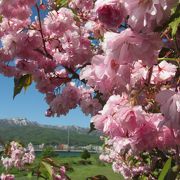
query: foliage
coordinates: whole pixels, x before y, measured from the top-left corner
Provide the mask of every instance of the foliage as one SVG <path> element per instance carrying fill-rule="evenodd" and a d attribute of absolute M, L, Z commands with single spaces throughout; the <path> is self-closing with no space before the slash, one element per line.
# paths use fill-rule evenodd
<path fill-rule="evenodd" d="M 180 17 L 176 18 L 173 22 L 172 21 L 169 25 L 172 30 L 172 36 L 174 37 L 175 36 L 179 26 L 180 22 Z"/>
<path fill-rule="evenodd" d="M 87 159 L 91 157 L 91 156 L 90 152 L 86 149 L 85 148 L 81 154 L 81 158 L 86 160 Z"/>
<path fill-rule="evenodd" d="M 172 32 L 171 33 L 172 37 L 176 37 L 175 36 L 178 30 L 180 23 L 180 10 L 179 12 L 180 5 L 178 5 L 175 10 L 175 11 L 172 15 L 171 17 L 174 17 L 172 18 L 170 18 L 171 23 L 170 21 L 169 26 Z"/>
<path fill-rule="evenodd" d="M 24 75 L 19 78 L 14 78 L 14 93 L 13 97 L 14 99 L 16 95 L 20 93 L 23 88 L 26 90 L 31 84 L 32 82 L 32 76 L 28 74 L 26 75 Z"/>
<path fill-rule="evenodd" d="M 169 158 L 166 162 L 159 177 L 158 176 L 158 180 L 164 180 L 167 174 L 171 167 L 171 164 L 172 158 Z"/>
<path fill-rule="evenodd" d="M 42 158 L 51 158 L 57 156 L 56 152 L 54 151 L 53 147 L 47 146 L 49 147 L 46 147 L 43 149 L 41 154 Z"/>

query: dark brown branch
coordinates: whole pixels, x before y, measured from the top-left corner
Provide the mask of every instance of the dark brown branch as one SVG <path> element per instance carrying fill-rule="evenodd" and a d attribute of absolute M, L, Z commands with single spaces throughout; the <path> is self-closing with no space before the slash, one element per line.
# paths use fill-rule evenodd
<path fill-rule="evenodd" d="M 42 39 L 43 47 L 47 57 L 48 55 L 49 57 L 49 54 L 46 48 L 45 41 L 42 28 L 41 19 L 40 14 L 40 10 L 37 4 L 36 5 L 37 13 L 38 13 L 39 27 L 40 27 L 39 31 L 41 35 Z"/>
<path fill-rule="evenodd" d="M 145 84 L 148 86 L 150 85 L 151 81 L 152 74 L 153 70 L 153 67 L 150 67 L 148 71 L 148 75 L 147 80 Z"/>

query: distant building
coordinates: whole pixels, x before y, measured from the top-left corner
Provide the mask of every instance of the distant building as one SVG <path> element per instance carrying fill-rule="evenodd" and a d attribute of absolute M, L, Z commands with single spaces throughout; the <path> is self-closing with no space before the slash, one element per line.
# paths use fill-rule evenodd
<path fill-rule="evenodd" d="M 61 144 L 58 146 L 58 150 L 69 150 L 69 148 L 68 144 Z"/>
<path fill-rule="evenodd" d="M 64 148 L 64 144 L 59 144 L 58 149 L 59 150 L 63 150 Z"/>
<path fill-rule="evenodd" d="M 43 149 L 44 148 L 44 144 L 40 144 L 39 147 L 39 149 Z"/>

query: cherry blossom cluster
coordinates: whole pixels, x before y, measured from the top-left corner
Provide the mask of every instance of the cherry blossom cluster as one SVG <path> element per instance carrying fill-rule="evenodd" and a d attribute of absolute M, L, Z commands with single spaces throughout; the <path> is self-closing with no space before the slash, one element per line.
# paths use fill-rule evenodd
<path fill-rule="evenodd" d="M 0 180 L 14 180 L 15 179 L 14 175 L 9 174 L 5 174 L 3 173 L 0 178 L 2 179 Z"/>
<path fill-rule="evenodd" d="M 164 116 L 160 113 L 148 113 L 139 106 L 133 106 L 129 103 L 127 94 L 123 94 L 122 96 L 116 95 L 111 96 L 104 107 L 102 111 L 99 111 L 99 114 L 93 117 L 92 120 L 94 123 L 96 128 L 102 131 L 108 138 L 105 142 L 105 147 L 104 151 L 100 156 L 100 160 L 110 163 L 112 163 L 112 167 L 114 171 L 119 173 L 123 175 L 127 179 L 135 177 L 142 175 L 146 175 L 151 179 L 153 179 L 150 172 L 153 170 L 153 163 L 149 164 L 142 162 L 141 155 L 145 152 L 150 152 L 155 149 L 159 149 L 165 151 L 172 148 L 175 149 L 177 145 L 180 146 L 180 132 L 178 127 L 179 121 L 179 113 L 175 112 L 175 117 L 169 115 L 172 114 L 167 114 L 169 122 L 166 120 L 166 116 Z M 178 95 L 173 93 L 173 91 L 166 90 L 161 92 L 169 94 L 170 98 L 168 97 L 163 99 L 164 104 L 163 104 L 162 108 L 167 108 L 166 111 L 173 106 L 177 106 L 173 103 L 178 103 L 180 99 L 176 99 Z M 134 165 L 129 159 L 133 157 L 137 157 L 138 164 Z M 159 93 L 157 97 L 160 98 L 163 96 Z M 171 125 L 176 126 L 173 130 Z"/>
<path fill-rule="evenodd" d="M 140 162 L 140 158 L 137 154 L 136 156 L 132 155 L 131 151 L 127 151 L 129 152 L 124 155 L 126 156 L 119 156 L 119 154 L 113 151 L 114 150 L 110 148 L 112 144 L 108 143 L 108 147 L 105 148 L 103 153 L 99 156 L 100 160 L 108 163 L 112 163 L 112 170 L 113 168 L 114 172 L 119 173 L 126 179 L 130 178 L 128 179 L 138 176 L 142 174 L 150 174 L 151 166 L 142 162 L 142 159 Z M 135 166 L 132 160 L 135 160 L 140 163 Z M 128 159 L 131 159 L 131 161 L 128 161 Z M 152 177 L 151 179 L 153 179 Z"/>
<path fill-rule="evenodd" d="M 108 143 L 110 143 L 114 146 L 114 150 L 120 153 L 130 149 L 136 153 L 138 152 L 147 151 L 154 148 L 165 149 L 169 147 L 175 147 L 176 144 L 180 144 L 179 137 L 180 135 L 178 130 L 175 135 L 176 139 L 171 132 L 171 128 L 163 125 L 165 122 L 165 118 L 159 113 L 147 113 L 143 110 L 141 106 L 137 105 L 138 106 L 131 106 L 127 99 L 127 95 L 123 95 L 121 98 L 119 95 L 112 95 L 109 99 L 103 109 L 99 114 L 93 117 L 92 120 L 94 123 L 96 128 L 104 132 L 110 139 Z M 176 124 L 179 118 L 178 114 L 169 121 L 174 121 L 174 125 Z M 174 106 L 173 101 L 172 104 L 168 104 L 170 106 Z M 176 104 L 176 100 L 174 96 L 174 101 Z M 167 103 L 164 103 L 166 109 Z"/>
<path fill-rule="evenodd" d="M 53 180 L 67 180 L 66 171 L 65 167 L 63 166 L 62 165 L 57 173 L 57 170 L 53 169 L 53 173 L 52 174 Z"/>
<path fill-rule="evenodd" d="M 35 158 L 34 149 L 31 143 L 30 144 L 29 143 L 27 148 L 25 148 L 20 144 L 18 142 L 12 141 L 8 147 L 7 146 L 7 151 L 4 157 L 3 155 L 1 158 L 2 163 L 6 170 L 10 168 L 15 167 L 20 169 L 24 167 L 27 164 L 32 164 Z"/>
<path fill-rule="evenodd" d="M 24 0 L 10 1 L 0 0 L 0 13 L 1 17 L 0 28 L 1 47 L 0 52 L 0 74 L 18 79 L 25 75 L 31 75 L 36 87 L 40 92 L 45 94 L 45 99 L 50 108 L 46 111 L 46 116 L 55 116 L 66 115 L 70 110 L 79 106 L 86 115 L 91 115 L 95 128 L 103 132 L 108 138 L 106 144 L 111 150 L 103 157 L 113 164 L 113 168 L 116 172 L 123 173 L 126 178 L 132 178 L 138 174 L 148 173 L 150 167 L 143 163 L 138 167 L 131 168 L 122 158 L 124 153 L 134 155 L 141 154 L 145 151 L 150 152 L 156 149 L 167 151 L 171 149 L 178 150 L 180 143 L 180 81 L 179 52 L 180 32 L 176 27 L 172 34 L 168 24 L 175 19 L 174 14 L 179 7 L 178 0 L 89 0 L 72 0 L 60 2 L 55 0 L 41 1 L 36 0 L 30 1 Z M 35 20 L 31 19 L 36 14 Z"/>
<path fill-rule="evenodd" d="M 100 109 L 101 111 L 102 106 L 98 100 L 93 98 L 93 89 L 86 89 L 82 86 L 77 87 L 75 84 L 76 83 L 70 82 L 72 83 L 67 83 L 65 87 L 60 94 L 56 95 L 56 96 L 53 94 L 52 93 L 48 94 L 46 100 L 50 107 L 47 111 L 46 114 L 46 116 L 55 116 L 53 115 L 59 116 L 63 114 L 65 114 L 64 115 L 68 113 L 69 109 L 72 109 L 76 107 L 79 105 L 84 113 L 87 115 L 93 115 L 97 114 Z"/>

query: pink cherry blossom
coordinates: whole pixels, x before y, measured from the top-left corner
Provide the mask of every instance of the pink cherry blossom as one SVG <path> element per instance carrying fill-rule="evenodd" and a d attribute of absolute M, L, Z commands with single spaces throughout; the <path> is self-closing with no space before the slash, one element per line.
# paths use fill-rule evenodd
<path fill-rule="evenodd" d="M 99 21 L 103 23 L 106 26 L 110 28 L 117 28 L 122 23 L 123 19 L 124 18 L 126 17 L 126 13 L 124 8 L 120 1 L 116 0 L 97 0 L 95 4 L 95 10 L 97 14 Z"/>
<path fill-rule="evenodd" d="M 105 62 L 107 63 L 109 62 L 110 63 L 112 59 L 118 62 L 116 63 L 118 64 L 131 63 L 138 60 L 142 60 L 143 64 L 149 65 L 149 66 L 154 64 L 155 63 L 156 63 L 157 58 L 159 49 L 161 48 L 161 42 L 159 38 L 158 39 L 158 34 L 148 34 L 146 35 L 142 34 L 138 34 L 134 32 L 130 29 L 126 29 L 126 30 L 120 33 L 120 34 L 116 33 L 108 32 L 104 35 L 105 39 L 103 43 L 104 50 L 106 54 Z"/>
<path fill-rule="evenodd" d="M 145 65 L 143 65 L 142 61 L 136 61 L 133 66 L 131 76 L 131 83 L 133 86 L 137 83 L 144 84 L 145 81 L 147 77 L 148 71 L 148 67 Z"/>
<path fill-rule="evenodd" d="M 45 17 L 44 21 L 44 25 L 46 33 L 52 36 L 52 35 L 56 35 L 58 36 L 63 34 L 66 30 L 70 29 L 74 30 L 78 27 L 75 26 L 75 22 L 73 18 L 73 14 L 72 11 L 66 8 L 61 8 L 57 13 L 55 10 L 48 13 L 47 17 Z"/>
<path fill-rule="evenodd" d="M 173 77 L 174 77 L 177 70 L 177 66 L 172 64 L 165 61 L 163 61 L 161 62 L 157 65 L 153 67 L 153 70 L 151 80 L 153 84 L 157 84 L 156 83 L 169 80 Z"/>
<path fill-rule="evenodd" d="M 133 0 L 135 1 L 127 0 L 123 0 L 124 2 L 124 4 L 128 12 L 129 17 L 128 24 L 134 29 L 139 32 L 140 31 L 153 31 L 159 24 L 163 24 L 168 18 L 171 12 L 171 8 L 176 5 L 177 1 L 178 0 L 158 0 L 154 1 L 150 0 L 151 1 L 141 0 Z"/>
<path fill-rule="evenodd" d="M 84 113 L 87 115 L 91 114 L 89 115 L 93 116 L 96 115 L 98 112 L 99 111 L 102 109 L 102 106 L 98 99 L 93 98 L 92 93 L 95 91 L 92 89 L 85 89 L 82 87 L 79 88 L 79 89 L 81 93 L 81 95 L 79 105 Z"/>
<path fill-rule="evenodd" d="M 15 179 L 14 175 L 8 174 L 1 174 L 1 180 L 14 180 Z"/>
<path fill-rule="evenodd" d="M 1 0 L 0 3 L 0 14 L 4 15 L 4 16 L 9 18 L 16 17 L 18 19 L 24 20 L 24 19 L 28 18 L 31 14 L 31 6 L 34 5 L 35 5 L 35 0 L 27 1 L 29 0 L 19 0 L 15 1 L 11 0 L 5 1 L 7 0 Z"/>
<path fill-rule="evenodd" d="M 114 171 L 114 172 L 118 173 L 122 173 L 123 177 L 126 179 L 132 177 L 131 174 L 131 170 L 125 163 L 119 162 L 121 163 L 115 162 L 114 162 L 112 166 L 112 168 Z"/>
<path fill-rule="evenodd" d="M 60 40 L 60 41 L 62 45 L 62 51 L 57 50 L 54 54 L 54 57 L 58 64 L 63 64 L 61 65 L 69 66 L 70 64 L 75 65 L 79 65 L 84 63 L 89 62 L 90 59 L 92 55 L 90 49 L 90 41 L 86 38 L 82 36 L 79 35 L 79 32 L 73 31 L 73 32 L 68 30 L 68 31 L 65 32 L 63 37 Z"/>
<path fill-rule="evenodd" d="M 66 170 L 64 166 L 61 166 L 59 170 L 60 171 L 58 171 L 53 168 L 53 173 L 52 171 L 53 175 L 52 173 L 53 180 L 67 180 L 66 176 L 65 172 L 66 174 Z"/>
<path fill-rule="evenodd" d="M 62 94 L 57 95 L 50 103 L 50 109 L 52 113 L 53 114 L 57 114 L 55 115 L 59 116 L 63 114 L 67 114 L 69 110 L 75 108 L 79 102 L 81 96 L 80 95 L 79 89 L 76 87 L 74 83 L 70 83 L 63 89 Z"/>
<path fill-rule="evenodd" d="M 173 64 L 169 63 L 165 61 L 163 61 L 158 64 L 159 65 L 154 65 L 153 68 L 152 72 L 151 81 L 150 81 L 152 84 L 156 84 L 171 80 L 175 75 L 177 70 L 177 66 Z M 148 67 L 141 62 L 143 61 L 136 61 L 132 70 L 131 79 L 132 80 L 131 82 L 133 86 L 137 83 L 139 83 L 144 84 L 148 77 Z"/>
<path fill-rule="evenodd" d="M 174 163 L 176 147 L 180 145 L 180 107 L 178 55 L 179 30 L 172 38 L 172 28 L 167 25 L 174 16 L 176 9 L 177 0 L 76 0 L 66 1 L 64 6 L 56 1 L 0 0 L 0 36 L 1 40 L 0 55 L 0 73 L 9 77 L 20 78 L 25 75 L 31 75 L 33 81 L 37 90 L 45 95 L 45 101 L 49 106 L 46 113 L 47 117 L 66 115 L 70 110 L 79 106 L 85 114 L 93 116 L 90 122 L 94 123 L 96 129 L 105 134 L 105 145 L 100 159 L 113 164 L 113 170 L 124 175 L 126 179 L 139 178 L 142 174 L 151 179 L 152 166 L 144 162 L 141 156 L 145 151 L 151 158 L 153 150 L 162 151 L 168 156 L 170 152 Z M 7 169 L 13 167 L 20 169 L 34 161 L 34 150 L 31 144 L 26 149 L 16 142 L 11 142 L 9 155 L 1 158 L 3 166 Z M 66 180 L 65 167 L 58 169 L 53 169 L 53 178 Z M 133 165 L 131 158 L 139 162 Z M 157 31 L 157 27 L 164 27 Z M 158 157 L 154 157 L 156 162 Z M 33 18 L 35 13 L 37 17 Z"/>
<path fill-rule="evenodd" d="M 97 114 L 99 110 L 100 111 L 102 108 L 102 106 L 97 99 L 93 99 L 91 96 L 84 98 L 82 98 L 83 94 L 82 94 L 80 102 L 80 106 L 83 112 L 87 115 L 90 115 L 88 114 L 92 115 L 92 116 Z"/>
<path fill-rule="evenodd" d="M 100 111 L 102 115 L 102 117 L 98 115 L 94 117 L 93 123 L 94 122 L 96 128 L 98 128 L 98 126 L 100 120 L 100 124 L 103 124 L 102 128 L 103 132 L 113 138 L 113 137 L 117 136 L 122 137 L 131 137 L 136 129 L 137 128 L 146 120 L 144 120 L 145 116 L 142 114 L 144 113 L 141 108 L 142 107 L 136 107 L 132 108 L 124 97 L 114 96 L 115 97 L 109 97 L 111 98 L 107 101 L 107 105 L 105 105 L 102 111 Z M 115 102 L 114 102 L 111 100 L 116 98 L 120 101 L 115 100 Z M 111 110 L 109 112 L 109 108 L 108 107 L 106 107 L 110 105 L 111 106 Z M 101 117 L 99 119 L 96 117 Z M 106 110 L 107 108 L 108 110 L 108 111 Z"/>
<path fill-rule="evenodd" d="M 69 4 L 70 7 L 77 10 L 82 12 L 86 12 L 86 14 L 88 10 L 89 11 L 93 9 L 94 5 L 94 1 L 92 0 L 72 0 Z"/>
<path fill-rule="evenodd" d="M 179 129 L 180 127 L 180 92 L 176 92 L 171 90 L 163 90 L 158 93 L 156 97 L 157 102 L 160 104 L 161 111 L 165 118 L 165 124 L 172 128 Z"/>
<path fill-rule="evenodd" d="M 5 157 L 2 156 L 1 160 L 3 165 L 6 169 L 6 170 L 12 167 L 21 168 L 22 168 L 27 164 L 32 164 L 34 161 L 35 157 L 34 153 L 34 149 L 31 143 L 29 145 L 28 143 L 28 148 L 24 148 L 18 143 L 14 141 L 13 140 L 10 144 L 10 149 L 9 156 Z"/>

